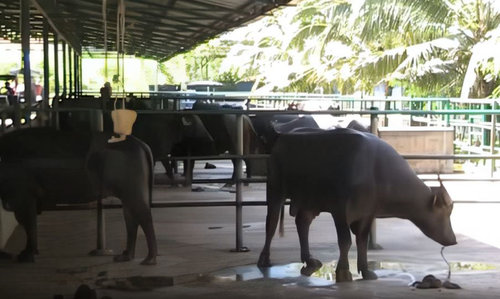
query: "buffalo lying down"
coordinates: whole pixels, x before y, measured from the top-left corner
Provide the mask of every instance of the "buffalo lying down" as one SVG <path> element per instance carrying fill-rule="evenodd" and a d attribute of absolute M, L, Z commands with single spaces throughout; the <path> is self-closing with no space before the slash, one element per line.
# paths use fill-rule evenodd
<path fill-rule="evenodd" d="M 368 269 L 367 256 L 367 242 L 372 220 L 377 217 L 397 217 L 410 220 L 428 237 L 445 246 L 456 244 L 456 239 L 450 223 L 450 215 L 452 211 L 452 202 L 443 186 L 431 189 L 418 178 L 405 160 L 389 145 L 374 135 L 349 129 L 337 129 L 329 131 L 286 134 L 279 137 L 271 154 L 267 187 L 267 199 L 266 240 L 258 262 L 258 267 L 270 267 L 270 245 L 277 226 L 280 210 L 286 198 L 291 198 L 290 214 L 295 217 L 301 248 L 301 260 L 307 264 L 300 272 L 309 276 L 321 266 L 321 262 L 313 258 L 309 252 L 308 233 L 311 222 L 321 212 L 330 212 L 334 219 L 337 232 L 340 255 L 336 270 L 336 282 L 352 280 L 348 262 L 348 252 L 351 245 L 350 229 L 355 234 L 358 256 L 357 266 L 364 279 L 377 279 L 376 274 Z"/>
<path fill-rule="evenodd" d="M 25 262 L 34 261 L 34 256 L 37 252 L 37 228 L 36 217 L 43 209 L 59 203 L 80 203 L 94 201 L 100 197 L 115 196 L 122 200 L 127 233 L 127 246 L 123 254 L 116 256 L 115 261 L 130 261 L 134 256 L 136 238 L 138 226 L 142 227 L 146 237 L 149 252 L 142 264 L 152 264 L 156 263 L 157 247 L 149 203 L 152 193 L 152 157 L 148 146 L 134 136 L 128 136 L 125 141 L 108 144 L 106 135 L 100 134 L 91 135 L 73 132 L 62 132 L 47 128 L 19 130 L 0 137 L 0 197 L 5 208 L 14 212 L 17 220 L 25 229 L 27 237 L 26 247 L 18 256 L 18 261 Z"/>

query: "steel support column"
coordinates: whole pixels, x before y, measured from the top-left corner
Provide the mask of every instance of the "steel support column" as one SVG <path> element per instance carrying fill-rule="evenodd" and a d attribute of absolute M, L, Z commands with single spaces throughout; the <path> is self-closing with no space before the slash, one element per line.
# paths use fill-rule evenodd
<path fill-rule="evenodd" d="M 73 53 L 72 48 L 68 46 L 68 69 L 68 97 L 70 97 L 73 92 L 73 60 L 72 62 Z"/>
<path fill-rule="evenodd" d="M 242 158 L 237 158 L 234 166 L 235 168 L 236 191 L 235 195 L 236 207 L 236 247 L 233 251 L 240 252 L 245 252 L 249 251 L 248 248 L 243 246 L 243 232 L 242 213 L 243 201 L 242 194 L 242 190 L 243 184 L 241 180 L 243 175 Z M 236 154 L 241 157 L 243 154 L 243 114 L 236 114 L 236 134 L 237 138 L 236 147 Z"/>
<path fill-rule="evenodd" d="M 42 109 L 47 110 L 49 106 L 49 90 L 50 85 L 49 76 L 50 76 L 49 71 L 50 67 L 49 62 L 49 25 L 46 19 L 44 17 L 43 24 L 43 67 L 44 65 L 43 74 L 44 78 L 43 85 L 43 96 L 42 94 L 43 100 Z"/>
<path fill-rule="evenodd" d="M 55 32 L 54 35 L 54 88 L 55 94 L 52 103 L 52 108 L 56 111 L 52 115 L 53 126 L 58 129 L 59 127 L 59 115 L 57 110 L 58 106 L 58 102 L 60 94 L 59 70 L 59 43 L 58 36 Z"/>
<path fill-rule="evenodd" d="M 67 72 L 66 74 L 67 68 L 67 52 L 66 48 L 67 46 L 65 41 L 62 41 L 62 45 L 63 55 L 62 59 L 63 63 L 63 73 L 62 77 L 63 85 L 63 90 L 62 94 L 63 98 L 66 98 L 67 96 Z"/>
<path fill-rule="evenodd" d="M 73 51 L 73 58 L 74 64 L 73 71 L 74 75 L 73 88 L 75 96 L 75 98 L 78 96 L 79 92 L 78 84 L 79 80 L 79 57 L 76 51 Z"/>
<path fill-rule="evenodd" d="M 495 154 L 496 133 L 496 115 L 492 114 L 491 117 L 491 123 L 490 144 L 490 154 L 493 155 Z M 493 177 L 496 169 L 496 163 L 495 159 L 491 159 L 491 163 L 490 176 Z M 493 111 L 496 107 L 496 101 L 494 100 L 492 104 L 492 109 Z"/>
<path fill-rule="evenodd" d="M 369 238 L 368 248 L 371 249 L 383 249 L 380 245 L 376 243 L 376 219 L 374 219 L 372 223 L 370 231 Z M 371 133 L 377 136 L 378 136 L 378 114 L 370 114 L 370 119 Z M 372 106 L 369 110 L 378 110 L 377 108 Z"/>
<path fill-rule="evenodd" d="M 102 185 L 101 187 L 99 198 L 97 200 L 97 230 L 96 245 L 96 249 L 92 250 L 89 254 L 95 256 L 112 255 L 114 251 L 106 248 L 106 238 L 105 217 L 105 213 L 103 207 Z M 93 122 L 97 128 L 90 128 L 95 129 L 100 132 L 103 132 L 103 111 L 99 109 L 94 110 L 90 111 L 90 117 L 96 121 Z"/>
<path fill-rule="evenodd" d="M 25 102 L 30 106 L 32 105 L 31 101 L 32 97 L 31 80 L 30 53 L 30 6 L 31 0 L 20 0 L 21 11 L 20 15 L 21 33 L 22 55 L 23 68 L 24 82 L 24 96 Z"/>

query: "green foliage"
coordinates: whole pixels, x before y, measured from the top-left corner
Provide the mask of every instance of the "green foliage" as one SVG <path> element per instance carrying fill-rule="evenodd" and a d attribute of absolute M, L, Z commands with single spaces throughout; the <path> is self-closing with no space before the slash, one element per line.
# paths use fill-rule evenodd
<path fill-rule="evenodd" d="M 259 79 L 267 90 L 299 91 L 330 90 L 334 87 L 344 93 L 359 91 L 370 93 L 376 85 L 383 81 L 404 86 L 409 96 L 459 96 L 463 88 L 466 73 L 474 69 L 477 83 L 471 87 L 471 96 L 486 96 L 489 92 L 484 81 L 495 82 L 499 71 L 486 67 L 487 58 L 478 59 L 470 66 L 471 56 L 480 51 L 476 46 L 481 42 L 496 37 L 491 33 L 499 27 L 500 12 L 492 8 L 489 0 L 420 0 L 366 0 L 362 1 L 340 0 L 306 0 L 300 2 L 295 10 L 282 9 L 253 26 L 252 30 L 240 35 L 245 37 L 228 48 L 226 62 L 231 60 L 231 67 L 224 70 L 235 69 L 240 78 Z"/>
<path fill-rule="evenodd" d="M 175 84 L 174 77 L 172 73 L 170 73 L 168 69 L 166 64 L 162 63 L 159 63 L 158 65 L 158 69 L 166 78 L 166 82 L 164 83 L 171 84 Z"/>
<path fill-rule="evenodd" d="M 218 75 L 215 79 L 215 81 L 223 83 L 227 83 L 234 84 L 240 81 L 242 81 L 240 76 L 239 76 L 237 71 L 231 70 L 230 71 L 224 72 Z"/>
<path fill-rule="evenodd" d="M 230 45 L 226 42 L 218 40 L 213 40 L 202 44 L 201 44 L 192 50 L 186 53 L 180 55 L 185 62 L 186 66 L 186 72 L 188 75 L 189 81 L 202 80 L 215 80 L 216 76 L 218 76 L 218 72 L 222 59 L 226 57 L 226 54 Z"/>

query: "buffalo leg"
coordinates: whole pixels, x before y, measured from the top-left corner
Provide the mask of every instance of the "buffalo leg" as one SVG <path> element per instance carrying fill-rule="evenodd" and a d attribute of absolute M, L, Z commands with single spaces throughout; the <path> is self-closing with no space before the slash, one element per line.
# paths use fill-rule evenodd
<path fill-rule="evenodd" d="M 311 211 L 300 210 L 297 215 L 295 220 L 300 243 L 301 253 L 301 261 L 306 264 L 301 270 L 301 274 L 304 275 L 309 276 L 320 268 L 321 268 L 322 264 L 319 260 L 313 258 L 310 253 L 309 246 L 309 239 L 308 241 L 310 224 L 315 217 L 314 213 Z"/>
<path fill-rule="evenodd" d="M 138 225 L 132 213 L 128 207 L 124 206 L 123 211 L 126 226 L 127 238 L 127 243 L 126 248 L 123 253 L 114 257 L 114 262 L 123 262 L 133 260 L 135 256 L 135 251 L 137 235 Z"/>
<path fill-rule="evenodd" d="M 340 253 L 338 263 L 336 269 L 336 282 L 352 281 L 352 276 L 349 270 L 348 253 L 352 243 L 349 227 L 345 218 L 345 215 L 339 214 L 334 214 L 333 216 L 337 232 L 339 249 Z"/>
<path fill-rule="evenodd" d="M 272 239 L 275 233 L 277 227 L 280 214 L 280 209 L 281 211 L 282 204 L 268 203 L 267 213 L 266 220 L 266 236 L 265 243 L 260 255 L 258 262 L 258 267 L 271 267 L 270 258 L 270 248 Z"/>
<path fill-rule="evenodd" d="M 154 228 L 152 219 L 151 210 L 148 203 L 148 196 L 146 192 L 145 194 L 135 195 L 128 195 L 126 199 L 127 200 L 123 200 L 123 206 L 128 206 L 127 210 L 131 213 L 129 215 L 133 221 L 139 225 L 142 229 L 145 235 L 147 243 L 148 249 L 148 254 L 141 264 L 146 265 L 152 265 L 156 264 L 157 246 Z M 135 236 L 133 240 L 127 241 L 127 244 L 135 244 Z M 126 237 L 133 237 L 131 234 Z M 140 198 L 142 200 L 136 200 Z"/>
<path fill-rule="evenodd" d="M 140 264 L 147 265 L 156 265 L 157 247 L 156 238 L 150 209 L 148 206 L 147 211 L 149 212 L 148 215 L 140 220 L 140 225 L 144 232 L 146 237 L 148 249 L 148 254 L 145 259 Z"/>
<path fill-rule="evenodd" d="M 248 160 L 242 160 L 245 162 L 246 168 L 246 178 L 249 179 L 253 176 L 252 175 L 253 172 L 250 160 L 246 159 Z M 249 182 L 245 182 L 244 185 L 245 186 L 249 186 Z"/>
<path fill-rule="evenodd" d="M 362 274 L 363 279 L 368 280 L 374 280 L 378 278 L 376 274 L 372 271 L 368 269 L 367 252 L 368 237 L 373 219 L 374 218 L 367 218 L 354 223 L 351 227 L 353 232 L 356 236 L 357 252 L 357 263 L 358 273 Z"/>
<path fill-rule="evenodd" d="M 26 233 L 26 245 L 24 250 L 20 252 L 17 258 L 18 262 L 34 262 L 34 254 L 38 254 L 37 239 L 37 211 L 35 201 L 34 199 L 33 202 L 25 207 L 25 209 L 17 210 L 15 212 L 15 217 L 18 222 L 24 229 Z"/>
<path fill-rule="evenodd" d="M 161 162 L 165 169 L 166 173 L 167 176 L 172 183 L 173 185 L 174 183 L 174 175 L 173 168 L 171 163 L 172 161 L 168 158 L 166 159 L 162 159 Z"/>
<path fill-rule="evenodd" d="M 231 183 L 227 183 L 222 187 L 227 188 L 231 188 L 236 181 L 236 168 L 237 160 L 235 159 L 231 159 L 233 167 L 233 171 L 231 179 L 232 182 Z M 242 162 L 243 164 L 243 161 Z"/>

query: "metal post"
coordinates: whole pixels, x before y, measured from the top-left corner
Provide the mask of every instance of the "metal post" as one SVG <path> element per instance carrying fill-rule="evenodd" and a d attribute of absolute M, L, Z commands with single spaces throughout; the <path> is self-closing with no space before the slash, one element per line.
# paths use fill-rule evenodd
<path fill-rule="evenodd" d="M 195 161 L 191 159 L 188 159 L 184 160 L 184 175 L 185 177 L 184 186 L 191 186 L 192 184 L 193 170 Z M 190 150 L 188 156 L 191 156 Z"/>
<path fill-rule="evenodd" d="M 50 85 L 49 75 L 50 77 L 49 70 L 49 26 L 47 21 L 45 17 L 43 20 L 43 55 L 44 67 L 43 74 L 44 72 L 43 95 L 43 103 L 42 108 L 43 110 L 47 110 L 49 106 L 49 89 Z"/>
<path fill-rule="evenodd" d="M 376 243 L 376 219 L 374 219 L 371 226 L 369 237 L 368 249 L 383 249 L 380 245 Z M 377 135 L 378 137 L 378 115 L 376 114 L 371 114 L 370 117 L 371 123 L 370 121 L 371 129 L 371 133 Z M 377 107 L 376 107 L 371 106 L 370 110 L 378 110 Z"/>
<path fill-rule="evenodd" d="M 59 46 L 58 36 L 57 33 L 54 33 L 54 84 L 55 94 L 54 98 L 52 102 L 52 107 L 55 111 L 55 113 L 53 113 L 53 126 L 57 129 L 59 129 L 59 114 L 58 110 L 57 112 L 60 89 L 59 90 L 60 85 L 59 80 L 59 54 L 58 50 Z"/>
<path fill-rule="evenodd" d="M 62 56 L 63 68 L 63 73 L 62 77 L 63 85 L 63 93 L 62 91 L 63 98 L 66 98 L 67 96 L 67 87 L 66 83 L 67 75 L 66 71 L 67 67 L 67 63 L 66 58 L 67 60 L 66 49 L 66 43 L 63 39 L 62 43 L 63 57 Z"/>
<path fill-rule="evenodd" d="M 450 110 L 450 99 L 447 99 L 445 103 L 445 109 L 446 111 Z M 446 126 L 449 127 L 450 125 L 450 115 L 448 114 L 447 113 L 445 117 L 446 121 Z"/>
<path fill-rule="evenodd" d="M 79 92 L 82 93 L 83 86 L 82 83 L 83 68 L 82 67 L 82 57 L 80 54 L 79 59 L 79 83 L 78 81 L 79 87 Z"/>
<path fill-rule="evenodd" d="M 492 113 L 491 118 L 491 124 L 490 143 L 490 153 L 491 155 L 495 154 L 496 133 L 496 115 Z M 491 159 L 491 166 L 490 177 L 493 177 L 495 170 L 496 166 L 495 163 L 495 159 Z M 492 109 L 493 111 L 496 107 L 496 102 L 494 99 L 492 105 Z"/>
<path fill-rule="evenodd" d="M 79 57 L 77 52 L 75 50 L 74 52 L 74 59 L 73 57 L 74 65 L 74 90 L 75 98 L 79 93 L 78 83 L 79 81 Z"/>
<path fill-rule="evenodd" d="M 243 174 L 243 170 L 242 165 L 243 161 L 240 157 L 236 159 L 235 168 L 236 190 L 235 196 L 236 204 L 236 248 L 232 251 L 239 252 L 247 252 L 250 250 L 248 248 L 243 246 L 243 235 L 242 212 L 242 189 L 243 185 L 241 181 Z M 243 155 L 243 114 L 236 114 L 236 134 L 237 138 L 236 147 L 236 155 Z"/>
<path fill-rule="evenodd" d="M 72 59 L 72 54 L 73 52 L 70 46 L 68 44 L 68 96 L 70 96 L 72 94 L 73 90 L 73 78 L 72 73 L 73 75 L 73 69 L 72 64 L 73 66 Z"/>
<path fill-rule="evenodd" d="M 31 78 L 30 55 L 30 6 L 31 0 L 20 0 L 21 11 L 20 15 L 21 33 L 22 55 L 23 68 L 24 84 L 24 98 L 26 106 L 30 109 L 33 104 L 30 100 L 32 100 Z M 25 117 L 26 122 L 29 123 L 30 119 L 29 115 L 31 112 L 29 111 Z M 15 112 L 18 117 L 20 117 L 20 112 L 19 110 Z"/>
<path fill-rule="evenodd" d="M 100 195 L 97 200 L 97 228 L 96 249 L 92 250 L 89 254 L 95 256 L 112 255 L 114 251 L 106 248 L 105 221 L 105 215 L 102 202 L 102 195 Z M 103 110 L 94 110 L 90 112 L 93 116 L 92 118 L 95 118 L 93 123 L 97 131 L 102 132 L 103 130 Z M 101 190 L 100 194 L 102 194 L 102 186 Z"/>
<path fill-rule="evenodd" d="M 49 78 L 50 74 L 49 71 L 50 67 L 49 60 L 49 25 L 46 18 L 44 16 L 43 21 L 43 30 L 42 34 L 43 40 L 43 85 L 42 102 L 41 109 L 42 111 L 39 116 L 41 120 L 42 125 L 45 126 L 49 123 L 49 92 L 50 84 Z"/>

